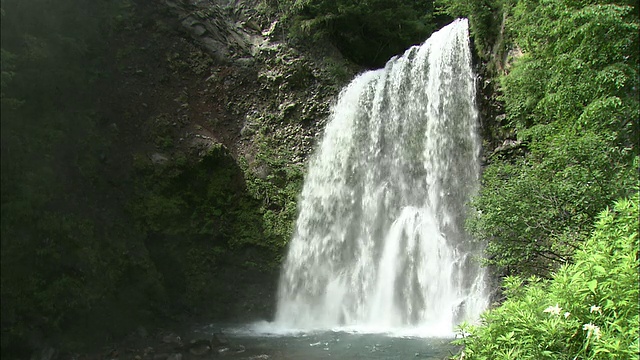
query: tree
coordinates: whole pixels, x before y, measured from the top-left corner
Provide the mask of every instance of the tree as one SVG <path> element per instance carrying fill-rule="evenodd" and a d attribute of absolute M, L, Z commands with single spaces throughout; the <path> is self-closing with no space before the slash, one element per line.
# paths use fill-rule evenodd
<path fill-rule="evenodd" d="M 432 1 L 373 0 L 369 1 L 340 0 L 336 1 L 320 0 L 298 0 L 291 3 L 289 12 L 293 23 L 293 37 L 310 36 L 329 39 L 346 57 L 358 64 L 368 67 L 382 67 L 391 56 L 400 54 L 410 46 L 423 42 L 435 29 Z"/>
<path fill-rule="evenodd" d="M 484 186 L 474 204 L 479 213 L 470 220 L 470 228 L 477 238 L 487 242 L 488 263 L 497 266 L 503 274 L 548 275 L 557 266 L 570 260 L 574 249 L 585 240 L 596 215 L 614 199 L 629 195 L 637 181 L 639 88 L 638 63 L 638 20 L 632 7 L 625 4 L 552 0 L 518 2 L 507 24 L 512 41 L 525 54 L 516 59 L 508 74 L 499 79 L 509 127 L 516 130 L 518 139 L 527 150 L 526 156 L 514 159 L 492 159 L 483 176 Z"/>

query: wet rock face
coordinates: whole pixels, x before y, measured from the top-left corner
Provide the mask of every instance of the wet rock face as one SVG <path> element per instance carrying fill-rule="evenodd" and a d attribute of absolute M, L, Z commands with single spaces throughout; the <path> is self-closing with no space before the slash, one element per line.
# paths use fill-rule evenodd
<path fill-rule="evenodd" d="M 230 61 L 256 54 L 260 46 L 271 40 L 278 23 L 277 19 L 270 21 L 256 10 L 258 2 L 246 0 L 215 1 L 209 0 L 166 0 L 164 3 L 171 12 L 177 16 L 184 31 L 215 59 L 220 62 Z"/>
<path fill-rule="evenodd" d="M 198 316 L 209 310 L 210 318 L 224 317 L 240 321 L 272 317 L 276 293 L 278 252 L 287 240 L 286 228 L 295 214 L 296 190 L 291 181 L 301 181 L 304 164 L 322 130 L 333 100 L 340 86 L 324 62 L 326 58 L 282 41 L 283 32 L 277 17 L 256 11 L 257 1 L 220 1 L 170 0 L 159 2 L 136 0 L 135 15 L 113 42 L 113 78 L 103 100 L 109 133 L 114 139 L 114 149 L 106 157 L 112 182 L 147 176 L 139 188 L 127 190 L 163 214 L 171 199 L 179 199 L 181 204 L 169 217 L 156 223 L 151 213 L 135 214 L 150 221 L 146 250 L 150 260 L 162 275 L 162 286 L 170 304 L 180 311 L 185 308 Z M 182 352 L 187 359 L 203 352 L 213 357 L 219 349 L 212 345 Z M 211 164 L 211 152 L 225 153 L 215 158 L 219 163 Z M 179 240 L 167 229 L 180 227 Z M 174 348 L 160 352 L 169 358 Z M 192 180 L 201 172 L 203 181 Z M 238 228 L 246 232 L 234 238 Z M 137 212 L 152 208 L 139 206 Z M 209 197 L 212 187 L 218 192 Z M 243 200 L 225 202 L 227 198 Z M 265 225 L 267 214 L 271 223 Z M 234 227 L 237 222 L 246 226 Z"/>
<path fill-rule="evenodd" d="M 259 2 L 250 0 L 167 0 L 161 5 L 184 35 L 213 62 L 193 56 L 196 52 L 189 54 L 175 52 L 169 56 L 170 67 L 182 69 L 186 67 L 200 75 L 201 80 L 191 86 L 200 88 L 195 95 L 193 90 L 184 90 L 189 96 L 183 96 L 178 111 L 183 113 L 177 127 L 184 129 L 173 143 L 203 146 L 203 139 L 224 144 L 236 158 L 245 158 L 251 170 L 263 168 L 264 164 L 254 164 L 254 160 L 259 156 L 261 144 L 268 143 L 275 154 L 291 164 L 302 165 L 310 153 L 329 113 L 330 104 L 339 89 L 334 78 L 321 59 L 292 47 L 282 37 L 279 19 L 257 10 Z"/>
<path fill-rule="evenodd" d="M 245 39 L 245 35 L 241 29 L 234 27 L 218 4 L 212 1 L 204 1 L 168 0 L 164 2 L 181 20 L 181 25 L 188 35 L 195 40 L 217 61 L 227 61 L 234 50 L 235 49 L 247 50 L 247 43 Z"/>

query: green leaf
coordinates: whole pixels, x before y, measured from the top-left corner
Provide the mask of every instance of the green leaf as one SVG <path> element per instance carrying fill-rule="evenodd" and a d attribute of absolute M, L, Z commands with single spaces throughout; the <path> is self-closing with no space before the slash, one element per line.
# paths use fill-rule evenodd
<path fill-rule="evenodd" d="M 604 267 L 599 265 L 595 265 L 593 269 L 598 275 L 605 275 L 606 273 L 606 271 Z"/>

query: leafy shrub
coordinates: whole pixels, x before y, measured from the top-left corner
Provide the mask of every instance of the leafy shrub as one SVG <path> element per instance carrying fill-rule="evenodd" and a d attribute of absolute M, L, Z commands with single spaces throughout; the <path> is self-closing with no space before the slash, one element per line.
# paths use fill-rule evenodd
<path fill-rule="evenodd" d="M 482 58 L 487 59 L 490 54 L 492 44 L 496 41 L 499 34 L 500 24 L 502 20 L 503 8 L 507 6 L 510 0 L 436 0 L 437 13 L 443 13 L 453 18 L 462 17 L 468 17 L 470 25 L 470 32 L 474 42 L 477 52 Z"/>
<path fill-rule="evenodd" d="M 622 2 L 551 0 L 527 0 L 512 4 L 506 26 L 511 41 L 524 52 L 500 79 L 501 98 L 504 102 L 508 127 L 516 130 L 518 140 L 526 150 L 525 155 L 517 158 L 494 159 L 483 175 L 484 186 L 474 204 L 479 213 L 469 220 L 470 229 L 478 239 L 487 242 L 488 263 L 498 267 L 499 273 L 544 276 L 561 264 L 570 260 L 574 249 L 587 238 L 596 215 L 615 199 L 628 196 L 637 181 L 639 88 L 638 64 L 639 48 L 638 31 L 640 24 L 632 6 Z"/>
<path fill-rule="evenodd" d="M 594 232 L 575 254 L 575 263 L 561 267 L 548 281 L 533 276 L 526 281 L 516 276 L 505 278 L 503 287 L 507 300 L 500 306 L 485 313 L 480 326 L 462 325 L 459 330 L 463 337 L 455 341 L 465 346 L 462 354 L 455 358 L 474 359 L 627 359 L 639 358 L 638 335 L 639 324 L 638 295 L 638 202 L 640 198 L 636 193 L 633 200 L 622 200 L 617 202 L 612 210 L 605 210 L 599 214 Z"/>
<path fill-rule="evenodd" d="M 301 190 L 303 182 L 303 167 L 299 164 L 292 164 L 284 159 L 291 156 L 290 151 L 276 141 L 260 137 L 258 146 L 260 150 L 256 157 L 258 161 L 253 166 L 261 166 L 268 171 L 265 176 L 258 176 L 245 165 L 245 173 L 248 193 L 257 201 L 262 202 L 257 211 L 261 215 L 264 231 L 262 241 L 274 251 L 283 255 L 283 251 L 292 236 L 294 226 L 297 216 L 297 198 Z"/>
<path fill-rule="evenodd" d="M 382 67 L 391 56 L 402 53 L 409 46 L 423 42 L 435 29 L 432 1 L 377 0 L 369 1 L 340 0 L 336 1 L 320 0 L 298 0 L 289 2 L 289 16 L 292 20 L 291 38 L 327 38 L 348 58 L 358 64 L 370 67 Z"/>
<path fill-rule="evenodd" d="M 612 146 L 604 134 L 589 131 L 584 133 L 568 132 L 550 126 L 536 127 L 536 131 L 553 132 L 543 140 L 531 140 L 530 154 L 512 164 L 507 161 L 494 162 L 485 169 L 483 176 L 483 186 L 478 197 L 473 200 L 474 207 L 482 212 L 468 220 L 469 229 L 474 236 L 488 242 L 486 263 L 496 266 L 504 276 L 513 274 L 546 276 L 556 266 L 570 260 L 576 247 L 588 237 L 593 220 L 601 210 L 618 198 L 625 196 L 637 180 L 634 167 L 630 166 L 632 153 Z"/>

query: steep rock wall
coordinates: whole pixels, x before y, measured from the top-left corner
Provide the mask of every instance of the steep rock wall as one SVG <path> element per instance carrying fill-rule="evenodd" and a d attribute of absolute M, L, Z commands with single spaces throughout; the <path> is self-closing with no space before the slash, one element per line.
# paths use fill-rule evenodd
<path fill-rule="evenodd" d="M 303 177 L 305 162 L 322 130 L 332 101 L 342 85 L 333 72 L 343 61 L 334 49 L 298 49 L 285 41 L 277 15 L 254 1 L 176 1 L 154 4 L 138 1 L 131 21 L 114 42 L 114 78 L 105 84 L 109 94 L 103 101 L 106 129 L 115 142 L 107 155 L 112 182 L 121 183 L 121 178 L 128 178 L 126 201 L 132 216 L 146 237 L 145 245 L 157 271 L 161 274 L 167 312 L 204 319 L 250 320 L 272 316 L 278 266 L 291 233 L 296 214 L 296 199 Z M 353 72 L 346 62 L 340 73 Z"/>

